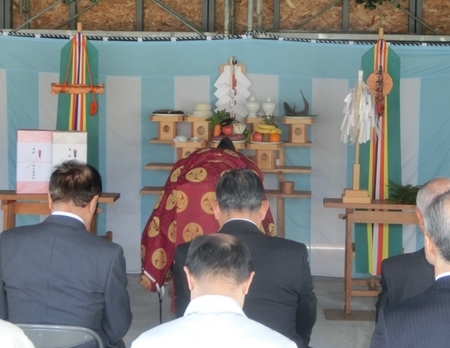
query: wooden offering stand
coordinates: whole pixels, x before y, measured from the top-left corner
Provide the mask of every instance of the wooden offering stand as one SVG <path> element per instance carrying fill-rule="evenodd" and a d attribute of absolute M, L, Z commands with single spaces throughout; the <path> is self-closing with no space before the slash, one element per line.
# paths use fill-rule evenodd
<path fill-rule="evenodd" d="M 191 124 L 191 133 L 192 137 L 196 137 L 201 140 L 208 141 L 211 137 L 211 132 L 209 126 L 209 121 L 206 121 L 206 117 L 199 117 L 186 115 L 184 118 L 184 122 L 187 122 Z"/>
<path fill-rule="evenodd" d="M 206 141 L 202 140 L 196 141 L 189 140 L 185 142 L 172 142 L 172 146 L 177 149 L 177 160 L 184 158 L 188 156 L 193 152 L 198 149 L 203 148 L 206 146 Z"/>
<path fill-rule="evenodd" d="M 307 129 L 308 125 L 314 124 L 316 120 L 312 117 L 299 117 L 301 116 L 293 118 L 289 117 L 290 118 L 284 117 L 282 119 L 282 123 L 289 125 L 289 138 L 291 143 L 300 144 L 304 144 L 308 143 L 308 138 Z"/>
<path fill-rule="evenodd" d="M 174 116 L 162 116 L 152 115 L 149 120 L 158 122 L 158 140 L 167 141 L 171 142 L 175 138 L 177 134 L 177 123 L 184 120 L 184 115 Z"/>

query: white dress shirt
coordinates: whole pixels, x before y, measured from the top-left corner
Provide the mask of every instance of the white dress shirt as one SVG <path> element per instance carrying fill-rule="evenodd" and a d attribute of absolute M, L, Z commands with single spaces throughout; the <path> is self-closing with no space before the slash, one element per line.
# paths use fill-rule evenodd
<path fill-rule="evenodd" d="M 23 330 L 8 321 L 0 320 L 0 348 L 34 348 L 33 344 L 24 333 Z"/>
<path fill-rule="evenodd" d="M 161 325 L 143 333 L 133 342 L 131 348 L 166 347 L 213 348 L 249 348 L 253 347 L 264 348 L 274 347 L 285 348 L 297 348 L 296 344 L 281 334 L 257 322 L 246 317 L 238 303 L 233 298 L 217 295 L 205 295 L 191 301 L 183 317 Z"/>

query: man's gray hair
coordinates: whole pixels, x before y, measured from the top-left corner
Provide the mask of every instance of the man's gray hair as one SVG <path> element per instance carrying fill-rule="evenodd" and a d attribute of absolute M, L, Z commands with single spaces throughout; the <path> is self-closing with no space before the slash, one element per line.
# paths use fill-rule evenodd
<path fill-rule="evenodd" d="M 428 207 L 425 212 L 424 218 L 425 226 L 425 234 L 429 236 L 436 247 L 441 257 L 450 263 L 450 190 L 436 197 L 436 198 Z"/>
<path fill-rule="evenodd" d="M 424 215 L 427 208 L 432 202 L 435 198 L 445 192 L 450 190 L 450 179 L 444 178 L 435 178 L 430 180 L 423 185 L 420 189 L 417 194 L 416 201 L 416 205 L 420 212 Z"/>
<path fill-rule="evenodd" d="M 219 278 L 235 285 L 240 285 L 249 278 L 250 274 L 253 270 L 251 262 L 251 255 L 247 246 L 237 238 L 231 235 L 219 233 L 210 235 L 200 235 L 193 239 L 189 247 L 185 265 L 193 276 L 198 280 L 202 279 L 206 281 Z"/>

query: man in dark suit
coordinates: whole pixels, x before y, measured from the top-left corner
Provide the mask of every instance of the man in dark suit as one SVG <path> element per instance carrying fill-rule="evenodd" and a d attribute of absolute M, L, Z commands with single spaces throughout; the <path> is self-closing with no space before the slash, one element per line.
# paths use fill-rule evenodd
<path fill-rule="evenodd" d="M 424 248 L 415 252 L 398 255 L 383 260 L 381 268 L 381 277 L 380 282 L 382 289 L 379 295 L 376 305 L 377 319 L 379 311 L 382 307 L 394 304 L 423 292 L 432 286 L 434 282 L 434 267 L 426 260 Z M 429 181 L 422 186 L 417 194 L 416 203 L 416 213 L 419 221 L 419 225 L 422 235 L 424 232 L 424 214 L 427 208 L 436 197 L 446 191 L 450 190 L 450 180 L 445 178 L 436 178 Z"/>
<path fill-rule="evenodd" d="M 226 233 L 234 236 L 246 243 L 250 250 L 255 273 L 252 284 L 244 303 L 244 312 L 248 317 L 261 323 L 277 331 L 295 342 L 298 347 L 308 346 L 313 326 L 316 320 L 316 307 L 317 303 L 308 260 L 307 249 L 304 244 L 280 238 L 264 235 L 258 228 L 269 206 L 269 202 L 264 199 L 264 187 L 258 176 L 253 171 L 246 169 L 237 169 L 229 172 L 222 176 L 216 187 L 216 200 L 211 203 L 215 216 L 221 227 L 219 233 Z M 175 309 L 177 317 L 182 316 L 190 300 L 189 290 L 183 268 L 185 264 L 189 243 L 178 245 L 175 254 L 174 275 L 175 297 Z"/>
<path fill-rule="evenodd" d="M 370 348 L 399 348 L 448 347 L 450 340 L 450 254 L 450 192 L 446 192 L 435 199 L 425 211 L 425 252 L 427 260 L 435 267 L 435 281 L 431 287 L 423 293 L 391 306 L 384 307 L 380 310 L 379 317 L 371 342 Z"/>
<path fill-rule="evenodd" d="M 49 186 L 49 204 L 52 214 L 40 224 L 20 227 L 5 231 L 0 236 L 0 318 L 16 323 L 55 324 L 81 326 L 95 330 L 102 338 L 106 347 L 125 347 L 122 339 L 128 331 L 132 319 L 129 296 L 126 289 L 127 281 L 125 262 L 122 248 L 118 245 L 88 232 L 87 229 L 96 210 L 98 198 L 102 190 L 101 176 L 94 167 L 74 161 L 69 161 L 58 166 L 51 176 Z"/>

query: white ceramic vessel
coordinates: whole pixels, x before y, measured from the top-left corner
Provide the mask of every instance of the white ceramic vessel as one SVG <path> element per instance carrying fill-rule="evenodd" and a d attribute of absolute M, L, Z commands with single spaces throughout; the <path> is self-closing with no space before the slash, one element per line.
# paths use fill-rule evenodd
<path fill-rule="evenodd" d="M 267 115 L 273 115 L 273 113 L 276 108 L 276 104 L 272 101 L 271 97 L 268 97 L 266 102 L 262 103 L 262 109 L 264 110 L 264 114 Z"/>
<path fill-rule="evenodd" d="M 257 111 L 258 111 L 260 107 L 260 103 L 256 101 L 254 97 L 252 95 L 249 100 L 249 102 L 248 100 L 245 106 L 249 112 L 248 117 L 257 117 Z"/>

